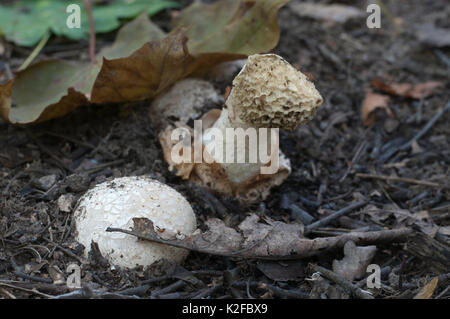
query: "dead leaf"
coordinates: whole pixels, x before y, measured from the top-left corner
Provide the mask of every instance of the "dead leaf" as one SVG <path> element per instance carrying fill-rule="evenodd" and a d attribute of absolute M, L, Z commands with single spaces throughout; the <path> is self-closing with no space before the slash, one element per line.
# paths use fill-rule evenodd
<path fill-rule="evenodd" d="M 408 227 L 413 225 L 419 228 L 423 233 L 428 235 L 434 237 L 439 228 L 434 222 L 430 219 L 425 220 L 421 214 L 413 214 L 407 209 L 401 209 L 392 204 L 387 204 L 382 206 L 384 208 L 379 208 L 373 205 L 368 205 L 363 209 L 362 213 L 369 216 L 372 221 L 380 225 L 385 224 L 387 219 L 391 217 L 395 217 L 395 226 Z"/>
<path fill-rule="evenodd" d="M 435 47 L 441 47 L 450 46 L 450 29 L 441 28 L 437 27 L 434 22 L 429 22 L 417 26 L 416 31 L 416 36 L 419 41 L 427 45 Z"/>
<path fill-rule="evenodd" d="M 376 251 L 376 246 L 369 246 L 361 247 L 357 246 L 353 241 L 348 241 L 344 247 L 344 251 L 345 257 L 341 260 L 333 260 L 333 271 L 345 278 L 351 281 L 362 278 L 366 273 L 367 266 L 369 265 L 375 255 Z"/>
<path fill-rule="evenodd" d="M 80 62 L 76 63 L 57 60 L 42 61 L 17 74 L 14 79 L 0 86 L 0 116 L 14 124 L 24 124 L 41 122 L 62 116 L 83 105 L 91 103 L 109 103 L 130 102 L 153 98 L 179 80 L 188 76 L 200 74 L 218 63 L 245 58 L 247 54 L 266 52 L 275 47 L 279 39 L 279 27 L 277 21 L 277 11 L 289 0 L 256 0 L 252 1 L 234 0 L 226 0 L 211 4 L 195 3 L 180 12 L 176 20 L 176 29 L 165 37 L 163 32 L 143 15 L 123 27 L 119 33 L 114 45 L 101 51 L 97 58 L 99 62 L 95 65 Z"/>
<path fill-rule="evenodd" d="M 208 4 L 196 1 L 180 13 L 174 21 L 174 27 L 188 27 L 186 35 L 189 39 L 188 46 L 189 51 L 193 54 L 212 52 L 222 52 L 246 55 L 267 52 L 274 48 L 277 44 L 279 39 L 279 26 L 277 20 L 277 16 L 278 10 L 290 0 L 224 0 Z"/>
<path fill-rule="evenodd" d="M 321 20 L 329 21 L 337 23 L 344 23 L 351 19 L 360 18 L 364 17 L 365 13 L 361 10 L 355 7 L 347 5 L 336 4 L 326 5 L 315 3 L 305 3 L 296 1 L 289 4 L 290 9 L 300 17 L 306 17 L 314 19 Z"/>
<path fill-rule="evenodd" d="M 177 81 L 186 77 L 196 71 L 208 68 L 220 62 L 238 59 L 244 57 L 240 55 L 223 53 L 207 53 L 194 56 L 189 53 L 187 46 L 188 39 L 185 35 L 183 29 L 178 29 L 162 40 L 147 43 L 128 57 L 111 60 L 104 59 L 101 70 L 94 84 L 92 92 L 92 103 L 117 103 L 131 101 L 136 101 L 153 98 L 158 94 L 167 89 Z"/>
<path fill-rule="evenodd" d="M 77 108 L 90 103 L 89 99 L 92 87 L 101 67 L 100 63 L 94 66 L 90 63 L 80 62 L 71 62 L 60 60 L 47 60 L 35 64 L 21 72 L 16 73 L 14 79 L 0 86 L 0 115 L 6 120 L 13 124 L 24 124 L 41 122 L 63 116 Z M 109 57 L 128 56 L 136 46 L 138 41 L 142 44 L 151 39 L 152 36 L 160 36 L 155 25 L 150 22 L 145 14 L 141 16 L 123 27 L 119 32 L 115 43 L 110 47 L 103 50 L 98 56 L 99 60 L 105 55 Z M 140 40 L 135 35 L 134 40 L 130 40 L 130 34 L 139 34 Z"/>
<path fill-rule="evenodd" d="M 413 299 L 430 299 L 432 296 L 437 286 L 439 280 L 438 277 L 434 277 L 431 281 L 420 290 Z"/>
<path fill-rule="evenodd" d="M 431 95 L 439 88 L 444 87 L 443 82 L 433 81 L 416 84 L 406 83 L 398 83 L 390 82 L 386 83 L 380 80 L 374 80 L 370 83 L 373 87 L 391 95 L 405 97 L 405 98 L 422 99 L 427 97 Z"/>
<path fill-rule="evenodd" d="M 362 119 L 365 126 L 369 126 L 375 123 L 376 119 L 375 114 L 373 113 L 376 109 L 380 108 L 384 109 L 387 113 L 389 115 L 393 118 L 395 117 L 392 111 L 389 107 L 390 98 L 385 95 L 379 94 L 369 91 L 366 96 L 362 106 Z"/>
<path fill-rule="evenodd" d="M 300 261 L 285 261 L 281 262 L 269 261 L 259 261 L 257 264 L 257 268 L 266 276 L 270 279 L 276 281 L 294 281 L 299 280 L 304 277 L 305 273 L 305 264 Z"/>

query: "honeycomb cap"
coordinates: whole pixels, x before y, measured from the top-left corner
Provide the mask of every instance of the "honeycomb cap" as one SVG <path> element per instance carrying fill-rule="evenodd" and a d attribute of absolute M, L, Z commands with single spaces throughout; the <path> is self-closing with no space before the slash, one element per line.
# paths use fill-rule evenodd
<path fill-rule="evenodd" d="M 293 131 L 297 126 L 309 122 L 323 102 L 323 98 L 306 75 L 299 71 L 278 55 L 272 54 L 256 54 L 248 57 L 247 63 L 233 81 L 233 86 L 226 102 L 232 120 L 238 120 L 254 127 L 279 128 Z"/>

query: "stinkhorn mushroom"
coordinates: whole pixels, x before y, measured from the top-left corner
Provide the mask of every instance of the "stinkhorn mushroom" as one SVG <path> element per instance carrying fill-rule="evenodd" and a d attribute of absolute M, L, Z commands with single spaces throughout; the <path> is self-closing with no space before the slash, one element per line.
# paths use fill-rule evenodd
<path fill-rule="evenodd" d="M 308 77 L 296 69 L 278 55 L 271 54 L 248 56 L 246 64 L 233 81 L 233 86 L 221 111 L 213 110 L 202 116 L 203 124 L 200 132 L 202 136 L 201 142 L 203 161 L 196 161 L 196 143 L 194 138 L 193 154 L 184 158 L 194 158 L 194 162 L 175 162 L 172 150 L 174 146 L 173 137 L 174 127 L 169 127 L 160 134 L 160 141 L 163 146 L 164 155 L 171 169 L 176 168 L 178 175 L 208 187 L 220 193 L 236 196 L 243 201 L 249 202 L 265 199 L 273 186 L 280 185 L 288 176 L 291 170 L 289 161 L 279 149 L 278 129 L 291 130 L 310 121 L 324 100 Z M 199 133 L 189 129 L 184 123 L 178 123 L 177 127 L 186 129 L 190 133 Z M 250 133 L 249 129 L 256 129 L 256 134 L 252 138 Z M 227 152 L 233 155 L 228 157 Z M 270 156 L 266 153 L 270 150 Z"/>
<path fill-rule="evenodd" d="M 144 217 L 152 221 L 160 234 L 167 230 L 182 237 L 193 232 L 196 227 L 196 220 L 195 215 L 189 203 L 182 195 L 172 188 L 155 180 L 145 177 L 122 177 L 98 185 L 86 193 L 80 200 L 74 215 L 76 228 L 76 240 L 85 246 L 85 254 L 87 258 L 91 248 L 91 241 L 97 243 L 101 254 L 113 265 L 128 268 L 139 266 L 146 267 L 159 260 L 164 259 L 175 262 L 181 262 L 187 255 L 189 251 L 182 249 L 145 241 L 137 241 L 135 237 L 123 233 L 111 232 L 105 232 L 108 227 L 128 229 L 133 226 L 133 218 Z"/>

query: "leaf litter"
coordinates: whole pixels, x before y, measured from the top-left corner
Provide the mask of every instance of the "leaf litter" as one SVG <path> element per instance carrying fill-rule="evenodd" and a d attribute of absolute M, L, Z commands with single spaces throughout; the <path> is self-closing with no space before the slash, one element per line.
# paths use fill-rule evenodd
<path fill-rule="evenodd" d="M 344 224 L 343 217 L 336 219 L 330 227 L 323 226 L 311 232 L 311 236 L 339 236 L 354 232 L 411 226 L 417 235 L 416 221 L 446 225 L 448 218 L 448 192 L 441 188 L 423 193 L 425 185 L 416 186 L 398 179 L 378 181 L 360 179 L 354 172 L 367 172 L 376 167 L 377 173 L 434 180 L 437 174 L 445 174 L 446 153 L 445 149 L 446 125 L 444 117 L 424 136 L 421 122 L 412 125 L 396 104 L 391 104 L 401 124 L 396 131 L 383 131 L 383 122 L 364 129 L 354 109 L 343 122 L 331 128 L 329 141 L 317 148 L 318 143 L 330 113 L 349 111 L 351 106 L 360 105 L 359 92 L 345 91 L 345 86 L 353 83 L 334 79 L 333 63 L 316 56 L 310 65 L 317 78 L 329 78 L 330 86 L 342 90 L 342 94 L 336 94 L 325 86 L 324 90 L 333 102 L 308 128 L 295 133 L 295 137 L 282 137 L 290 156 L 296 159 L 296 172 L 289 183 L 281 186 L 279 194 L 275 193 L 257 208 L 259 217 L 256 221 L 266 227 L 271 221 L 264 216 L 287 223 L 290 218 L 282 212 L 278 202 L 282 194 L 289 192 L 294 203 L 320 220 L 348 200 L 347 195 L 359 191 L 364 199 L 370 190 L 371 204 L 378 206 L 380 222 L 376 222 L 377 217 L 356 211 Z M 138 110 L 124 123 L 110 124 L 118 119 L 115 115 L 103 118 L 107 106 L 80 113 L 38 127 L 58 130 L 71 135 L 72 142 L 62 137 L 40 137 L 40 142 L 75 168 L 79 160 L 108 161 L 111 157 L 102 157 L 103 152 L 113 152 L 113 158 L 125 160 L 127 165 L 110 166 L 95 174 L 59 175 L 55 195 L 45 195 L 43 203 L 40 194 L 33 194 L 34 182 L 42 176 L 32 170 L 56 168 L 43 150 L 25 135 L 23 129 L 11 127 L 3 130 L 1 139 L 0 162 L 5 164 L 0 182 L 12 190 L 0 203 L 5 213 L 0 220 L 0 226 L 7 249 L 12 252 L 20 243 L 33 243 L 36 235 L 44 249 L 49 232 L 62 229 L 61 241 L 55 239 L 65 251 L 56 249 L 49 262 L 61 265 L 81 255 L 79 247 L 73 242 L 65 225 L 67 214 L 54 215 L 53 209 L 60 194 L 84 192 L 91 185 L 112 176 L 148 173 L 156 178 L 169 183 L 188 196 L 195 204 L 202 222 L 217 214 L 229 228 L 227 235 L 242 241 L 231 252 L 244 253 L 272 239 L 268 235 L 249 245 L 245 240 L 244 232 L 237 226 L 244 216 L 256 207 L 241 207 L 227 199 L 213 200 L 190 185 L 175 180 L 158 161 L 160 157 L 152 133 L 152 124 L 146 119 L 147 109 Z M 267 278 L 255 271 L 251 258 L 243 261 L 238 258 L 223 258 L 193 253 L 186 264 L 192 274 L 203 279 L 210 278 L 208 286 L 219 290 L 209 291 L 209 287 L 202 288 L 178 285 L 169 296 L 182 297 L 198 295 L 245 297 L 245 288 L 249 296 L 292 298 L 304 298 L 309 295 L 300 293 L 308 281 L 314 286 L 319 280 L 304 279 L 298 283 L 294 272 L 301 267 L 301 261 L 277 261 L 258 260 L 257 264 L 270 263 L 289 269 L 288 263 L 293 263 L 292 272 L 283 277 L 277 267 L 257 267 L 271 280 L 295 280 L 270 286 Z M 416 258 L 406 258 L 410 244 L 392 244 L 387 246 L 379 245 L 375 263 L 384 262 L 393 268 L 388 280 L 383 279 L 383 291 L 371 290 L 377 298 L 412 298 L 427 282 L 422 276 L 429 276 L 429 267 L 421 267 L 423 260 L 436 260 L 437 250 L 431 249 L 425 256 L 411 254 Z M 166 281 L 180 278 L 158 270 L 145 272 L 140 269 L 125 272 L 118 269 L 111 271 L 92 264 L 83 277 L 83 283 L 89 283 L 93 288 L 107 286 L 110 297 L 125 298 L 128 289 L 122 290 L 126 284 L 132 293 L 142 297 L 150 295 L 148 284 L 168 288 Z M 310 35 L 312 56 L 317 52 L 314 41 L 325 38 L 333 45 L 333 34 L 318 32 L 310 22 L 303 27 L 288 19 L 283 19 L 284 29 L 290 36 L 280 44 L 278 49 L 291 59 L 295 59 L 298 47 L 289 45 L 303 33 Z M 404 149 L 387 164 L 378 167 L 376 149 L 382 155 L 406 141 L 397 141 L 397 134 L 411 137 L 417 134 L 424 137 L 420 140 L 421 153 L 413 154 Z M 312 268 L 328 288 L 315 295 L 312 291 L 309 298 L 342 298 L 357 290 L 343 282 L 334 285 L 325 269 Z M 67 291 L 66 287 L 26 280 L 15 285 L 31 290 L 23 293 L 8 287 L 13 294 L 31 296 L 42 291 L 53 296 Z M 445 92 L 425 100 L 423 111 L 426 123 L 446 96 Z M 347 54 L 354 54 L 354 64 L 361 68 L 367 64 L 366 57 L 337 43 L 338 57 L 344 62 Z M 441 288 L 445 298 L 445 274 L 448 270 L 448 257 L 439 268 L 439 285 L 430 290 L 438 299 Z M 21 277 L 8 271 L 9 257 L 0 250 L 0 270 L 2 277 L 15 280 Z M 34 274 L 37 278 L 51 281 L 46 272 L 55 274 L 53 267 L 42 264 Z M 423 79 L 401 69 L 398 83 L 410 76 L 419 84 Z M 362 92 L 373 76 L 364 76 L 363 83 L 355 82 L 355 91 Z M 83 153 L 78 137 L 94 146 L 94 152 Z M 360 147 L 353 158 L 352 147 L 361 141 L 368 142 L 369 148 Z M 378 53 L 387 48 L 384 42 L 369 47 Z M 217 231 L 206 237 L 209 244 L 221 236 Z M 313 261 L 328 264 L 327 256 L 319 254 Z M 227 273 L 234 273 L 232 287 L 225 283 Z M 443 246 L 441 232 L 429 234 Z M 342 182 L 336 183 L 347 168 L 350 174 Z M 97 297 L 88 288 L 80 296 Z M 156 297 L 161 289 L 151 286 L 151 295 Z M 381 40 L 366 33 L 360 39 Z M 422 60 L 427 66 L 434 65 L 432 61 Z M 26 200 L 25 207 L 15 203 Z M 29 256 L 22 254 L 23 260 L 30 260 Z M 354 284 L 362 288 L 363 280 Z M 402 100 L 405 105 L 416 101 Z M 337 246 L 336 252 L 342 251 L 343 246 Z M 302 138 L 301 143 L 296 143 L 296 137 Z M 50 231 L 45 231 L 46 225 L 50 225 Z M 43 165 L 37 165 L 35 161 L 42 161 Z M 212 230 L 202 228 L 201 233 Z M 67 252 L 74 256 L 61 256 Z M 413 105 L 407 105 L 410 113 Z M 397 210 L 397 214 L 385 212 Z M 340 224 L 343 228 L 333 228 Z"/>
<path fill-rule="evenodd" d="M 70 62 L 59 60 L 50 60 L 38 62 L 27 69 L 17 73 L 13 79 L 0 86 L 0 115 L 11 124 L 25 124 L 41 122 L 63 116 L 81 106 L 93 103 L 99 104 L 106 103 L 133 102 L 152 98 L 181 79 L 208 69 L 221 62 L 242 59 L 248 54 L 266 52 L 273 48 L 278 42 L 279 30 L 277 19 L 277 10 L 289 0 L 266 1 L 260 0 L 251 2 L 227 0 L 208 5 L 195 3 L 180 12 L 173 31 L 162 38 L 163 33 L 143 15 L 123 27 L 112 47 L 104 49 L 97 57 L 97 64 L 93 65 L 83 62 Z M 205 28 L 209 22 L 215 28 L 206 28 L 208 32 L 193 26 L 200 25 Z M 221 14 L 225 4 L 228 8 L 228 15 Z M 226 33 L 227 37 L 218 37 L 222 33 Z M 218 16 L 222 17 L 219 24 L 216 20 Z M 131 44 L 129 34 L 133 34 Z M 217 39 L 229 39 L 223 41 Z"/>

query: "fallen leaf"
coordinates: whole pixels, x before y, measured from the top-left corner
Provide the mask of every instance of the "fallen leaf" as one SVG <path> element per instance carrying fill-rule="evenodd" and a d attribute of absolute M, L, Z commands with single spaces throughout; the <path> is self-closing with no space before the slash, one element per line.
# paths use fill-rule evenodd
<path fill-rule="evenodd" d="M 432 296 L 437 286 L 439 279 L 438 281 L 438 277 L 434 277 L 433 279 L 418 292 L 413 299 L 430 299 Z"/>
<path fill-rule="evenodd" d="M 375 255 L 376 251 L 376 246 L 368 246 L 362 247 L 356 246 L 353 241 L 348 241 L 344 247 L 344 251 L 345 257 L 341 260 L 333 260 L 333 271 L 340 275 L 344 278 L 351 281 L 362 278 L 366 273 L 367 267 L 370 263 Z"/>
<path fill-rule="evenodd" d="M 13 124 L 24 124 L 41 122 L 63 116 L 77 108 L 90 103 L 91 90 L 101 67 L 100 63 L 93 65 L 87 62 L 78 62 L 58 60 L 45 60 L 37 63 L 22 71 L 16 73 L 14 79 L 0 86 L 0 115 L 6 120 Z M 150 22 L 145 15 L 141 16 L 123 27 L 119 32 L 115 43 L 110 47 L 105 49 L 99 54 L 98 59 L 104 56 L 110 57 L 125 56 L 129 55 L 139 42 L 144 43 L 154 36 L 162 36 L 156 30 L 156 26 Z M 134 40 L 130 41 L 130 34 L 140 35 L 138 40 L 136 35 Z"/>
<path fill-rule="evenodd" d="M 387 204 L 380 208 L 373 205 L 368 205 L 363 209 L 362 213 L 370 217 L 371 220 L 380 225 L 386 224 L 386 219 L 393 217 L 395 218 L 395 227 L 407 227 L 414 226 L 421 230 L 425 234 L 434 237 L 439 228 L 432 220 L 424 218 L 423 214 L 412 214 L 410 210 L 406 209 L 401 209 L 392 204 Z"/>
<path fill-rule="evenodd" d="M 12 5 L 0 5 L 0 28 L 8 40 L 13 41 L 17 44 L 23 46 L 32 46 L 38 43 L 41 38 L 49 32 L 53 32 L 56 36 L 64 36 L 73 40 L 78 40 L 85 38 L 89 35 L 89 27 L 88 16 L 85 12 L 83 2 L 79 0 L 60 0 L 56 1 L 44 0 L 18 0 Z M 99 33 L 109 32 L 118 28 L 121 25 L 119 19 L 135 17 L 145 10 L 150 15 L 155 14 L 162 10 L 179 6 L 179 4 L 173 1 L 161 0 L 116 0 L 105 5 L 99 5 L 97 4 L 92 7 L 92 12 L 95 23 L 96 32 Z M 81 9 L 81 19 L 80 28 L 68 28 L 66 23 L 69 13 L 66 13 L 66 8 L 72 4 L 78 5 Z"/>
<path fill-rule="evenodd" d="M 373 87 L 391 95 L 404 97 L 407 98 L 422 99 L 427 97 L 433 94 L 435 90 L 444 86 L 443 82 L 433 81 L 416 84 L 406 83 L 396 83 L 392 82 L 386 83 L 380 80 L 374 80 L 370 83 Z"/>
<path fill-rule="evenodd" d="M 243 57 L 242 55 L 223 53 L 211 53 L 199 54 L 195 56 L 190 54 L 186 46 L 188 39 L 185 35 L 183 29 L 179 29 L 159 41 L 153 41 L 146 44 L 126 58 L 121 58 L 112 60 L 104 59 L 100 72 L 93 86 L 91 101 L 95 103 L 114 103 L 143 100 L 154 97 L 178 81 L 197 71 L 208 68 L 220 62 L 238 59 Z"/>
<path fill-rule="evenodd" d="M 153 98 L 182 78 L 199 75 L 218 63 L 245 58 L 245 54 L 251 54 L 269 51 L 277 44 L 279 37 L 279 28 L 277 22 L 277 10 L 289 0 L 260 0 L 254 1 L 226 0 L 207 5 L 197 2 L 180 12 L 177 26 L 187 24 L 188 28 L 178 27 L 167 36 L 150 22 L 145 14 L 126 25 L 121 29 L 114 45 L 103 50 L 97 58 L 99 62 L 95 65 L 54 60 L 40 62 L 21 72 L 16 73 L 15 78 L 4 84 L 0 84 L 0 115 L 10 123 L 19 124 L 37 123 L 62 116 L 79 107 L 91 103 L 109 103 L 130 102 Z M 228 10 L 218 12 L 224 8 Z M 206 27 L 207 32 L 201 30 Z"/>
<path fill-rule="evenodd" d="M 440 28 L 438 27 L 432 22 L 422 24 L 418 25 L 415 30 L 416 36 L 419 41 L 427 45 L 434 47 L 443 47 L 450 46 L 450 29 Z"/>
<path fill-rule="evenodd" d="M 289 4 L 290 9 L 296 14 L 301 17 L 305 17 L 314 19 L 321 20 L 329 21 L 337 23 L 344 23 L 351 19 L 360 18 L 365 16 L 365 13 L 361 10 L 353 6 L 336 4 L 326 5 L 314 3 L 305 3 L 296 1 Z"/>
<path fill-rule="evenodd" d="M 281 262 L 271 261 L 259 261 L 256 266 L 262 273 L 270 279 L 276 281 L 294 281 L 299 280 L 304 277 L 305 273 L 305 264 L 300 261 L 285 261 Z"/>
<path fill-rule="evenodd" d="M 192 54 L 211 52 L 223 52 L 247 55 L 258 53 L 268 52 L 277 45 L 279 38 L 279 27 L 277 19 L 278 10 L 290 0 L 224 0 L 209 4 L 203 3 L 199 1 L 195 1 L 192 5 L 181 11 L 174 21 L 175 28 L 184 27 L 188 28 L 186 35 L 189 39 L 187 47 Z"/>
<path fill-rule="evenodd" d="M 373 113 L 376 109 L 380 108 L 384 109 L 387 113 L 389 115 L 393 118 L 395 117 L 392 111 L 388 105 L 390 101 L 389 97 L 385 95 L 379 94 L 369 91 L 366 96 L 362 106 L 362 119 L 365 126 L 369 126 L 375 123 L 376 119 L 375 114 Z"/>

